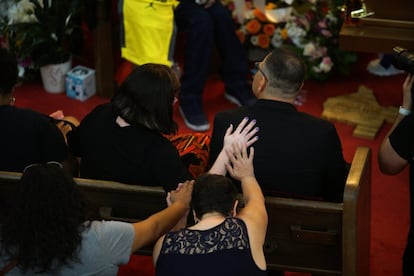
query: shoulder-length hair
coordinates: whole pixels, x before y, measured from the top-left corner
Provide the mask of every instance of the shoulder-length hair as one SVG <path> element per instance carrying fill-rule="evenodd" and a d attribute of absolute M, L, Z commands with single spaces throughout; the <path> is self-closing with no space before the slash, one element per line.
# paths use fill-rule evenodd
<path fill-rule="evenodd" d="M 171 69 L 166 65 L 148 63 L 137 67 L 133 70 L 123 83 L 118 91 L 112 99 L 112 103 L 115 115 L 119 116 L 131 125 L 140 125 L 165 134 L 175 134 L 178 128 L 176 123 L 173 119 L 173 105 L 174 99 L 179 90 L 179 81 Z"/>
<path fill-rule="evenodd" d="M 68 264 L 72 261 L 78 261 L 78 253 L 82 240 L 82 233 L 87 226 L 84 203 L 72 177 L 67 174 L 53 162 L 32 165 L 25 170 L 18 185 L 13 205 L 9 211 L 2 226 L 1 237 L 2 255 L 7 257 L 11 260 L 17 260 L 17 267 L 23 271 L 46 272 L 52 273 L 60 267 Z"/>

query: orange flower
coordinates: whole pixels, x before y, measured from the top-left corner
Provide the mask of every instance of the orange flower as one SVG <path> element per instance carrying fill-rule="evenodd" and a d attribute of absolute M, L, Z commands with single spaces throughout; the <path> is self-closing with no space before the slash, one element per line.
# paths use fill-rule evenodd
<path fill-rule="evenodd" d="M 269 48 L 270 44 L 270 39 L 267 35 L 263 34 L 260 34 L 257 36 L 258 40 L 258 46 L 264 49 L 265 49 Z"/>
<path fill-rule="evenodd" d="M 248 21 L 246 25 L 246 30 L 251 34 L 255 34 L 259 32 L 261 27 L 261 25 L 259 21 L 255 19 Z"/>
<path fill-rule="evenodd" d="M 265 9 L 268 10 L 276 9 L 277 5 L 275 3 L 269 2 L 270 3 L 266 4 Z"/>
<path fill-rule="evenodd" d="M 256 8 L 253 12 L 254 16 L 260 20 L 260 21 L 265 22 L 267 21 L 267 17 L 266 16 L 263 12 Z"/>
<path fill-rule="evenodd" d="M 272 36 L 274 34 L 275 28 L 274 24 L 268 23 L 270 24 L 265 24 L 263 27 L 263 33 L 269 36 Z"/>
<path fill-rule="evenodd" d="M 288 37 L 288 32 L 286 28 L 283 28 L 281 31 L 281 36 L 283 40 L 286 40 L 289 36 Z"/>
<path fill-rule="evenodd" d="M 242 44 L 244 43 L 246 38 L 244 32 L 240 31 L 241 30 L 236 30 L 236 34 Z"/>

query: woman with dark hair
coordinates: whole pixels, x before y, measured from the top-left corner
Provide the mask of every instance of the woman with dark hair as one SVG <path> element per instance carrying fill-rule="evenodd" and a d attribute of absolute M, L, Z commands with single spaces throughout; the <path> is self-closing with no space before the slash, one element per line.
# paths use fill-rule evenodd
<path fill-rule="evenodd" d="M 183 164 L 177 151 L 165 135 L 174 134 L 177 130 L 177 125 L 174 121 L 172 115 L 174 98 L 179 90 L 179 82 L 168 66 L 157 64 L 145 64 L 135 68 L 123 83 L 120 88 L 109 103 L 98 106 L 83 119 L 78 127 L 68 134 L 68 142 L 71 152 L 80 159 L 80 177 L 110 180 L 131 184 L 155 186 L 163 186 L 168 191 L 175 189 L 178 183 L 192 178 Z"/>
<path fill-rule="evenodd" d="M 31 165 L 25 169 L 18 187 L 14 202 L 1 228 L 0 274 L 5 275 L 8 270 L 11 275 L 32 275 L 38 273 L 42 275 L 117 275 L 118 265 L 128 263 L 131 254 L 141 247 L 153 241 L 174 226 L 184 214 L 188 213 L 192 186 L 192 182 L 187 182 L 179 186 L 181 190 L 170 193 L 170 200 L 172 204 L 167 208 L 140 222 L 133 224 L 115 221 L 88 221 L 86 216 L 84 203 L 73 179 L 61 169 L 60 163 L 54 162 Z"/>
<path fill-rule="evenodd" d="M 80 177 L 110 180 L 131 184 L 154 186 L 162 186 L 167 192 L 176 188 L 177 184 L 193 178 L 187 169 L 175 147 L 166 136 L 177 133 L 177 125 L 173 119 L 173 105 L 179 89 L 179 82 L 175 75 L 168 66 L 150 63 L 136 67 L 123 83 L 119 90 L 110 103 L 101 105 L 96 108 L 82 120 L 79 127 L 69 133 L 68 138 L 69 147 L 76 157 L 80 157 Z M 255 122 L 248 123 L 247 119 L 242 121 L 241 126 L 232 134 L 250 135 L 245 137 L 253 143 L 257 129 L 253 127 Z"/>
<path fill-rule="evenodd" d="M 190 227 L 170 232 L 158 240 L 153 251 L 154 262 L 157 276 L 187 276 L 234 275 L 243 276 L 266 275 L 266 264 L 263 249 L 267 226 L 267 214 L 263 195 L 254 175 L 253 166 L 254 149 L 250 148 L 250 154 L 247 153 L 246 144 L 242 147 L 236 144 L 232 152 L 227 151 L 230 162 L 226 164 L 227 171 L 235 178 L 241 181 L 245 205 L 238 213 L 238 192 L 232 181 L 223 175 L 211 174 L 202 175 L 196 179 L 193 188 L 191 204 L 196 224 Z"/>

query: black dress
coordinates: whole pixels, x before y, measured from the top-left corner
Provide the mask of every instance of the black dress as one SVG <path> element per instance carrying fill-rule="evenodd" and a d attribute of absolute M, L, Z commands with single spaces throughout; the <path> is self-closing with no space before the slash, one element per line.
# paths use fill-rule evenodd
<path fill-rule="evenodd" d="M 244 222 L 237 218 L 227 218 L 222 223 L 208 230 L 195 230 L 185 229 L 168 233 L 164 240 L 156 266 L 156 276 L 162 276 L 166 275 L 173 276 L 195 276 L 212 276 L 226 276 L 233 275 L 244 276 L 267 275 L 266 271 L 259 269 L 253 259 L 251 253 L 249 239 L 246 226 Z"/>

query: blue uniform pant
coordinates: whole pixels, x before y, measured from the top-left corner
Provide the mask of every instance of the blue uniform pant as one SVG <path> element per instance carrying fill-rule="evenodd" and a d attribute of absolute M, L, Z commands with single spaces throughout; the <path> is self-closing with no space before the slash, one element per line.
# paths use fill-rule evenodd
<path fill-rule="evenodd" d="M 236 92 L 240 89 L 246 89 L 246 85 L 248 73 L 248 62 L 246 52 L 239 40 L 235 32 L 235 28 L 233 20 L 227 8 L 222 5 L 219 0 L 209 8 L 197 4 L 193 1 L 189 0 L 182 0 L 175 12 L 175 18 L 179 31 L 185 32 L 186 36 L 186 42 L 184 52 L 184 74 L 181 80 L 181 93 L 180 98 L 182 103 L 196 101 L 201 103 L 203 90 L 208 76 L 211 56 L 213 47 L 215 42 L 221 58 L 221 66 L 220 73 L 226 89 L 232 90 Z"/>

